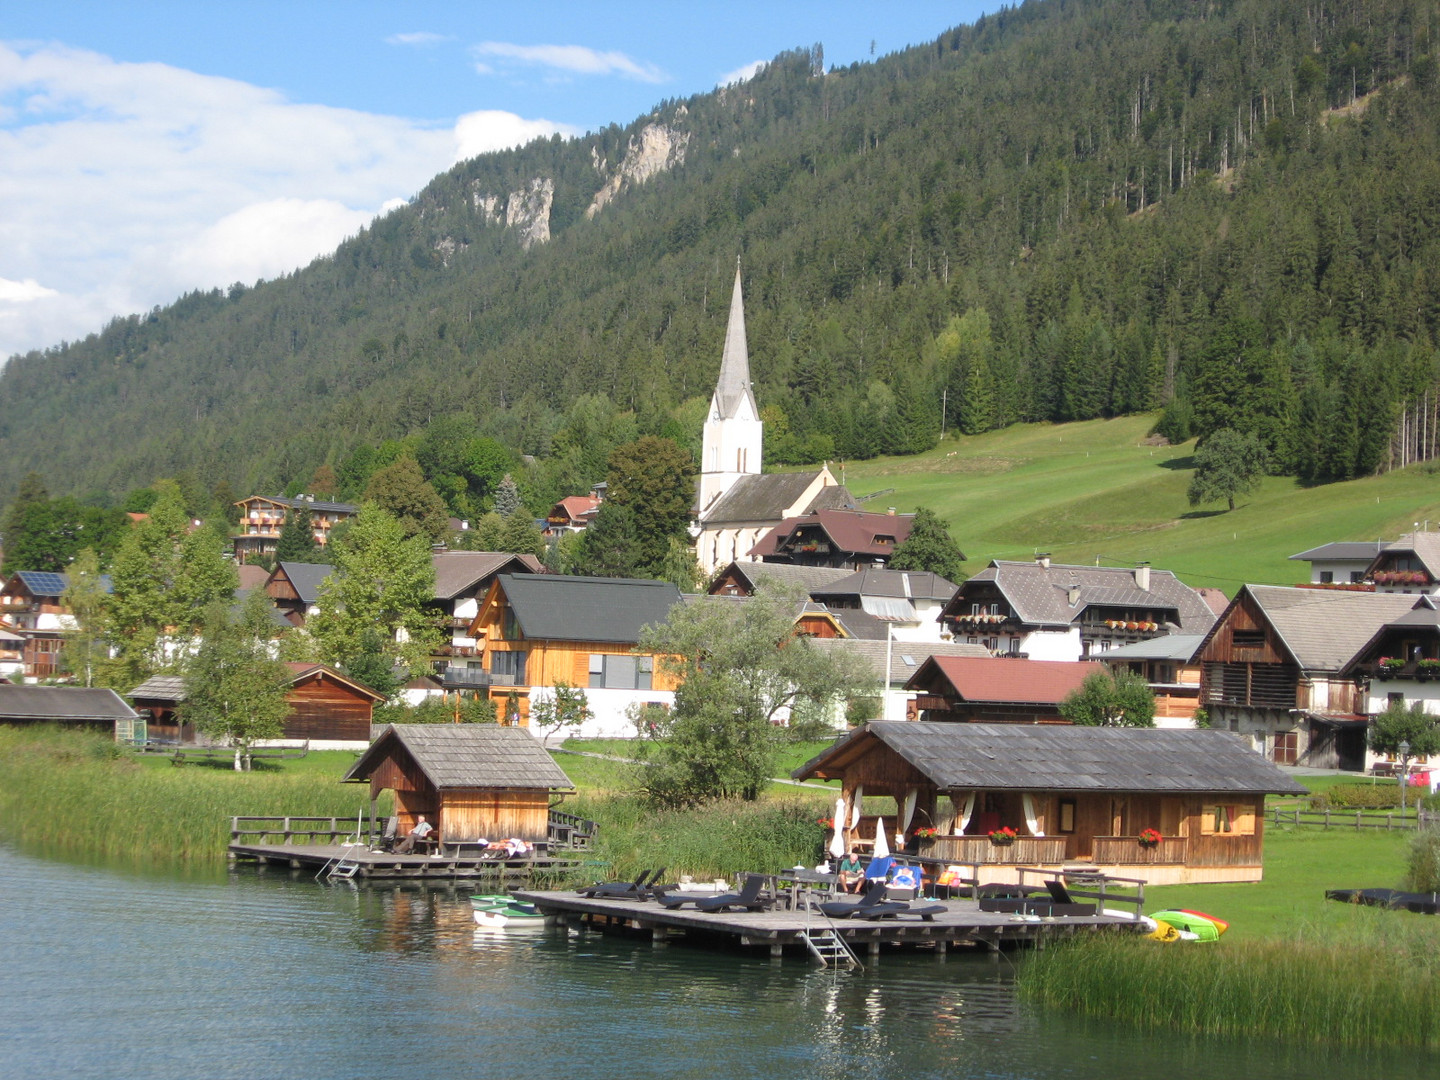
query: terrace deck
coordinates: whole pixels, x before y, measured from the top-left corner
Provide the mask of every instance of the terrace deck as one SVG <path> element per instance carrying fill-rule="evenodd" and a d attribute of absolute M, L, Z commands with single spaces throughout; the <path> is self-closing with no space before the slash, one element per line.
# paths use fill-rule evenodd
<path fill-rule="evenodd" d="M 821 928 L 833 929 L 856 951 L 877 955 L 883 944 L 928 945 L 943 953 L 951 946 L 981 946 L 997 952 L 1004 945 L 1031 944 L 1041 948 L 1046 940 L 1080 933 L 1141 931 L 1141 923 L 1125 916 L 1097 915 L 1044 918 L 981 911 L 975 900 L 957 899 L 940 902 L 946 910 L 927 922 L 913 916 L 878 920 L 828 919 L 823 913 L 802 907 L 792 910 L 779 906 L 766 911 L 706 913 L 689 909 L 668 909 L 655 902 L 630 899 L 586 898 L 573 891 L 519 891 L 516 896 L 560 921 L 578 921 L 595 928 L 648 932 L 655 944 L 665 944 L 674 933 L 701 941 L 725 941 L 743 946 L 768 948 L 770 955 L 779 958 L 787 946 L 806 949 L 805 935 Z M 916 902 L 915 907 L 930 906 L 928 902 Z"/>
<path fill-rule="evenodd" d="M 227 848 L 229 858 L 236 862 L 249 862 L 298 870 L 310 869 L 317 873 L 342 859 L 356 866 L 352 877 L 370 880 L 392 879 L 469 880 L 492 882 L 507 889 L 533 885 L 550 873 L 562 873 L 580 866 L 581 862 L 568 853 L 563 856 L 538 855 L 513 858 L 488 857 L 479 853 L 405 854 L 372 851 L 362 846 L 336 844 L 286 844 L 231 842 Z"/>

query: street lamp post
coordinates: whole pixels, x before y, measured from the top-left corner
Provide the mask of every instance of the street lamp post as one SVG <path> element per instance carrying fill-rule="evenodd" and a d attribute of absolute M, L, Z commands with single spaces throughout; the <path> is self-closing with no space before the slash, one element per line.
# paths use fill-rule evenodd
<path fill-rule="evenodd" d="M 1406 794 L 1409 752 L 1411 748 L 1408 740 L 1402 739 L 1397 746 L 1397 751 L 1399 756 L 1400 766 L 1398 771 L 1401 788 L 1401 804 L 1402 822 L 1405 813 L 1406 805 Z"/>

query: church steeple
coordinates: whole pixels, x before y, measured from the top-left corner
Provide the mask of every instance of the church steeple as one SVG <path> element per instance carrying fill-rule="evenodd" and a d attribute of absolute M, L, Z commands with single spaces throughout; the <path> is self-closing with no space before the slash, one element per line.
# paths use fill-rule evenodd
<path fill-rule="evenodd" d="M 737 257 L 737 268 L 719 375 L 704 429 L 698 508 L 702 519 L 717 501 L 743 476 L 760 474 L 763 443 L 760 415 L 751 387 L 740 264 Z"/>

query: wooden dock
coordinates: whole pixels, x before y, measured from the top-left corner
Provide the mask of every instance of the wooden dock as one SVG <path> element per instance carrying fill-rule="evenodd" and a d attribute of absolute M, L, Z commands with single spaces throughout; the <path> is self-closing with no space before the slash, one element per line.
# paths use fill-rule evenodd
<path fill-rule="evenodd" d="M 1046 941 L 1082 933 L 1143 931 L 1142 923 L 1126 916 L 1104 915 L 1042 917 L 981 911 L 976 900 L 956 899 L 938 902 L 945 909 L 928 922 L 913 916 L 875 920 L 827 918 L 822 912 L 803 907 L 792 910 L 779 905 L 767 911 L 706 913 L 687 908 L 668 909 L 652 900 L 587 898 L 572 891 L 521 891 L 515 894 L 557 921 L 602 930 L 648 934 L 656 945 L 664 945 L 677 935 L 701 943 L 728 944 L 767 949 L 771 957 L 781 957 L 787 948 L 808 952 L 807 937 L 829 929 L 844 940 L 855 953 L 876 956 L 884 945 L 927 947 L 943 955 L 951 947 L 981 948 L 996 952 L 1003 948 L 1024 945 L 1043 947 Z M 930 907 L 932 902 L 916 902 L 915 907 Z"/>
<path fill-rule="evenodd" d="M 370 850 L 366 845 L 324 844 L 274 844 L 231 842 L 226 850 L 231 861 L 321 873 L 338 866 L 345 872 L 335 875 L 352 879 L 379 880 L 385 879 L 452 880 L 460 879 L 492 883 L 507 890 L 533 886 L 577 869 L 583 863 L 568 852 L 565 856 L 536 855 L 511 858 L 497 858 L 478 853 L 428 854 L 400 854 Z"/>

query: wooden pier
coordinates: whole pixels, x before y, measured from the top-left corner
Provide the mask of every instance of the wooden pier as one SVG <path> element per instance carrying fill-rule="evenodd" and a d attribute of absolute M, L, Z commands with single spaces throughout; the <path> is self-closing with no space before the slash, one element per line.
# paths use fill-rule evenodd
<path fill-rule="evenodd" d="M 982 948 L 994 952 L 1024 944 L 1042 948 L 1047 941 L 1078 934 L 1105 932 L 1143 932 L 1143 924 L 1129 916 L 1104 914 L 1048 917 L 981 911 L 977 900 L 955 899 L 939 902 L 945 911 L 934 913 L 931 922 L 914 916 L 880 919 L 832 919 L 804 905 L 789 910 L 779 905 L 767 911 L 702 912 L 686 908 L 668 909 L 652 900 L 583 897 L 574 891 L 518 891 L 516 897 L 533 904 L 554 920 L 600 930 L 647 934 L 656 945 L 665 945 L 675 936 L 700 942 L 768 949 L 769 956 L 779 958 L 788 949 L 812 952 L 806 941 L 818 932 L 833 931 L 857 954 L 875 957 L 884 945 L 926 947 L 942 955 L 952 948 Z M 916 908 L 932 906 L 931 902 L 916 902 Z"/>

